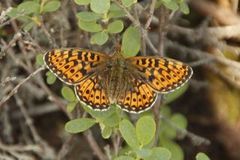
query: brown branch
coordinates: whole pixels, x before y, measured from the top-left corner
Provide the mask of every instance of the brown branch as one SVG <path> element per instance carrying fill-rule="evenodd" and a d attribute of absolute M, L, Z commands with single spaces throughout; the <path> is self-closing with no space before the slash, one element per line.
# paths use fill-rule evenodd
<path fill-rule="evenodd" d="M 152 50 L 155 55 L 156 53 L 157 55 L 158 51 L 149 38 L 148 35 L 147 31 L 142 27 L 139 21 L 134 18 L 125 6 L 124 6 L 116 0 L 113 0 L 113 2 L 117 4 L 120 8 L 122 8 L 124 12 L 125 12 L 127 16 L 133 24 L 134 25 L 139 28 L 142 34 L 142 36 L 146 41 L 146 42 L 149 46 L 151 50 Z"/>
<path fill-rule="evenodd" d="M 194 145 L 202 145 L 202 144 L 206 145 L 210 145 L 211 141 L 206 138 L 199 136 L 187 130 L 180 128 L 174 123 L 167 118 L 162 115 L 161 116 L 160 118 L 168 124 L 177 131 L 183 136 L 185 137 L 185 136 L 189 137 Z"/>
<path fill-rule="evenodd" d="M 9 94 L 2 98 L 2 100 L 0 102 L 0 107 L 12 96 L 17 93 L 18 89 L 25 83 L 33 77 L 38 73 L 46 68 L 44 67 L 40 67 L 42 68 L 39 68 L 32 73 L 21 82 L 16 86 L 15 87 Z"/>
<path fill-rule="evenodd" d="M 89 130 L 85 132 L 84 131 L 84 135 L 88 142 L 90 146 L 93 150 L 96 155 L 97 155 L 100 160 L 107 160 L 107 158 L 104 153 L 103 153 L 101 149 L 95 140 L 93 136 L 91 131 Z"/>

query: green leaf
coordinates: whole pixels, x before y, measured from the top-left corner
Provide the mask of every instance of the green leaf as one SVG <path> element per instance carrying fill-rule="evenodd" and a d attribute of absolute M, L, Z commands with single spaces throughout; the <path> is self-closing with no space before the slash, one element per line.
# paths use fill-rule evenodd
<path fill-rule="evenodd" d="M 112 33 L 118 33 L 122 31 L 124 27 L 123 22 L 121 20 L 117 20 L 113 22 L 108 25 L 107 32 Z"/>
<path fill-rule="evenodd" d="M 138 156 L 139 157 L 143 159 L 145 159 L 151 155 L 152 153 L 152 149 L 147 149 L 143 148 L 138 150 L 137 149 L 136 153 Z"/>
<path fill-rule="evenodd" d="M 61 93 L 64 98 L 65 99 L 70 102 L 72 102 L 76 100 L 76 97 L 74 91 L 70 88 L 66 86 L 64 86 L 63 88 L 62 86 Z"/>
<path fill-rule="evenodd" d="M 136 132 L 134 127 L 130 121 L 125 119 L 123 120 L 119 123 L 119 129 L 122 136 L 127 143 L 130 147 L 136 149 L 140 147 L 139 142 L 138 143 Z"/>
<path fill-rule="evenodd" d="M 126 7 L 129 7 L 138 1 L 135 0 L 122 0 L 122 4 Z"/>
<path fill-rule="evenodd" d="M 186 129 L 187 127 L 187 121 L 186 117 L 181 114 L 177 113 L 175 114 L 171 117 L 171 121 L 178 127 L 182 129 Z"/>
<path fill-rule="evenodd" d="M 67 105 L 67 112 L 71 113 L 75 108 L 78 102 L 79 101 L 72 101 L 74 102 L 69 102 Z"/>
<path fill-rule="evenodd" d="M 52 72 L 48 71 L 47 73 L 46 71 L 47 80 L 46 78 L 47 84 L 49 84 L 50 85 L 55 83 L 56 79 L 56 77 Z"/>
<path fill-rule="evenodd" d="M 161 138 L 160 141 L 160 143 L 163 147 L 168 149 L 169 151 L 170 149 L 171 155 L 171 160 L 184 160 L 184 154 L 182 148 L 176 143 L 170 140 L 165 138 L 166 139 Z"/>
<path fill-rule="evenodd" d="M 36 64 L 40 66 L 43 65 L 44 65 L 43 54 L 37 54 L 36 59 Z"/>
<path fill-rule="evenodd" d="M 155 134 L 156 129 L 156 125 L 154 119 L 150 116 L 144 116 L 142 117 L 137 121 L 136 126 L 136 133 L 138 140 L 141 144 L 141 145 L 145 145 L 150 143 L 153 139 Z"/>
<path fill-rule="evenodd" d="M 86 106 L 84 106 L 84 110 L 87 112 L 93 117 L 99 120 L 103 120 L 102 121 L 106 118 L 110 116 L 115 112 L 115 108 L 113 107 L 109 107 L 111 108 L 105 111 L 97 111 L 93 110 Z"/>
<path fill-rule="evenodd" d="M 136 160 L 132 157 L 128 156 L 121 156 L 114 158 L 114 160 Z"/>
<path fill-rule="evenodd" d="M 80 118 L 72 120 L 68 122 L 67 122 L 65 126 L 65 130 L 70 133 L 79 133 L 84 131 L 88 129 L 94 125 L 96 123 L 94 119 L 88 118 Z"/>
<path fill-rule="evenodd" d="M 170 107 L 166 105 L 162 105 L 164 106 L 161 106 L 160 115 L 162 115 L 168 118 L 169 117 L 170 117 L 172 113 Z"/>
<path fill-rule="evenodd" d="M 173 92 L 166 95 L 165 98 L 164 104 L 167 104 L 172 102 L 176 100 L 177 99 L 186 92 L 189 86 L 187 82 L 185 85 L 184 85 L 180 88 Z"/>
<path fill-rule="evenodd" d="M 93 34 L 90 40 L 90 43 L 93 44 L 102 45 L 107 42 L 107 41 L 109 37 L 107 33 L 105 32 L 97 32 L 99 33 L 95 33 L 94 36 Z"/>
<path fill-rule="evenodd" d="M 58 1 L 54 0 L 55 1 L 50 1 L 46 3 L 43 7 L 42 12 L 52 12 L 57 10 L 57 8 L 58 10 L 61 5 L 62 4 Z"/>
<path fill-rule="evenodd" d="M 189 5 L 188 7 L 187 3 L 183 2 L 179 4 L 179 7 L 180 11 L 184 13 L 185 14 L 189 14 L 190 10 L 189 9 Z"/>
<path fill-rule="evenodd" d="M 90 22 L 80 21 L 79 19 L 78 23 L 79 27 L 83 30 L 89 32 L 98 32 L 102 31 L 102 26 L 98 24 L 95 22 Z"/>
<path fill-rule="evenodd" d="M 101 131 L 102 137 L 105 139 L 111 138 L 110 137 L 112 133 L 112 128 L 110 127 L 104 126 Z"/>
<path fill-rule="evenodd" d="M 75 3 L 79 5 L 87 5 L 92 1 L 90 0 L 74 0 Z"/>
<path fill-rule="evenodd" d="M 109 10 L 108 17 L 111 18 L 117 18 L 124 17 L 126 14 L 120 7 L 113 3 L 112 3 Z"/>
<path fill-rule="evenodd" d="M 160 126 L 160 130 L 162 131 L 161 134 L 166 137 L 170 139 L 172 139 L 176 138 L 177 134 L 177 133 L 176 129 L 166 122 L 163 122 Z M 182 129 L 186 129 L 187 125 L 187 121 L 185 117 L 183 115 L 179 114 L 174 114 L 174 115 L 170 117 L 170 119 L 171 123 L 172 123 L 177 127 Z"/>
<path fill-rule="evenodd" d="M 164 6 L 171 10 L 176 11 L 179 7 L 176 1 L 170 0 L 172 1 L 163 1 Z"/>
<path fill-rule="evenodd" d="M 116 113 L 118 112 L 113 112 L 110 116 L 106 117 L 103 121 L 104 124 L 109 127 L 114 127 L 118 125 L 119 125 L 120 120 L 120 116 Z"/>
<path fill-rule="evenodd" d="M 80 21 L 90 22 L 94 22 L 100 18 L 101 16 L 100 15 L 93 12 L 80 12 L 76 15 L 77 17 Z"/>
<path fill-rule="evenodd" d="M 24 2 L 18 5 L 17 10 L 18 8 L 18 12 L 28 14 L 35 13 L 35 14 L 39 13 L 40 9 L 40 7 L 39 3 L 32 1 L 28 1 Z"/>
<path fill-rule="evenodd" d="M 130 28 L 129 26 L 125 32 L 124 32 L 123 36 L 122 45 L 122 49 L 124 56 L 128 57 L 137 55 L 137 53 L 138 53 L 140 49 L 141 37 L 139 29 L 135 27 L 130 26 Z"/>
<path fill-rule="evenodd" d="M 196 160 L 210 160 L 210 158 L 204 153 L 201 152 L 196 155 Z"/>
<path fill-rule="evenodd" d="M 95 12 L 96 13 L 102 14 L 107 13 L 110 7 L 110 0 L 91 0 L 90 6 L 91 10 Z"/>
<path fill-rule="evenodd" d="M 12 8 L 8 13 L 7 11 L 7 15 L 10 17 L 17 17 L 19 13 L 18 9 L 16 8 Z"/>
<path fill-rule="evenodd" d="M 29 30 L 33 29 L 31 28 L 37 24 L 32 21 L 28 22 L 23 25 L 23 30 L 26 32 L 31 31 Z"/>
<path fill-rule="evenodd" d="M 145 160 L 170 160 L 171 156 L 171 152 L 167 149 L 162 147 L 156 147 L 152 149 L 152 153 L 150 157 L 146 158 Z"/>

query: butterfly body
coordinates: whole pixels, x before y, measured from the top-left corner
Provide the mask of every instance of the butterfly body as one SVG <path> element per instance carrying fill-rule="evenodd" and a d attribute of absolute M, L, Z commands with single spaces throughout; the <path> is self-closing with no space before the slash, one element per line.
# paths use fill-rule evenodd
<path fill-rule="evenodd" d="M 121 52 L 117 51 L 113 55 L 109 55 L 89 50 L 81 49 L 56 49 L 46 53 L 44 59 L 46 66 L 61 80 L 67 84 L 74 86 L 76 94 L 80 101 L 85 103 L 93 109 L 98 110 L 107 110 L 111 104 L 116 104 L 125 111 L 138 113 L 151 108 L 157 98 L 158 93 L 168 93 L 178 88 L 188 81 L 192 74 L 192 69 L 184 63 L 172 59 L 157 57 L 132 57 L 126 58 L 122 56 Z"/>

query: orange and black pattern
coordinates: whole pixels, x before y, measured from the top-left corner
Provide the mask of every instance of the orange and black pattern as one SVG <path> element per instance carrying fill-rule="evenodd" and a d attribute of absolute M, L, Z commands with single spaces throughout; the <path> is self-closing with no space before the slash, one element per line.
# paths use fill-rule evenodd
<path fill-rule="evenodd" d="M 107 96 L 105 91 L 99 83 L 98 80 L 99 82 L 98 76 L 92 76 L 91 78 L 83 80 L 78 84 L 75 87 L 75 92 L 80 101 L 81 101 L 88 105 L 93 109 L 98 110 L 104 110 L 108 109 L 109 105 L 110 105 L 109 100 Z"/>
<path fill-rule="evenodd" d="M 98 67 L 104 60 L 106 56 L 104 54 L 100 54 L 100 53 L 87 50 L 79 49 L 57 49 L 50 51 L 45 54 L 44 59 L 45 63 L 50 70 L 51 71 L 61 80 L 66 83 L 70 85 L 76 84 L 88 76 L 92 74 L 96 71 Z"/>
<path fill-rule="evenodd" d="M 149 57 L 132 57 L 127 60 L 137 68 L 139 72 L 143 73 L 145 76 L 143 77 L 149 84 L 153 89 L 160 93 L 167 93 L 173 91 L 178 88 L 187 81 L 188 81 L 192 74 L 192 70 L 190 67 L 183 63 L 169 58 Z"/>
<path fill-rule="evenodd" d="M 151 107 L 154 103 L 157 97 L 157 93 L 147 84 L 138 79 L 133 79 L 135 86 L 134 88 L 127 90 L 126 91 L 119 99 L 117 103 L 123 110 L 133 112 L 139 112 L 147 109 Z"/>
<path fill-rule="evenodd" d="M 92 108 L 96 110 L 107 110 L 111 104 L 115 104 L 127 112 L 139 113 L 152 107 L 157 97 L 158 93 L 163 94 L 171 92 L 182 86 L 184 84 L 190 79 L 193 73 L 191 67 L 181 62 L 169 58 L 151 57 L 136 57 L 124 58 L 119 51 L 111 56 L 102 53 L 84 49 L 55 49 L 46 53 L 44 56 L 44 60 L 47 67 L 52 72 L 61 80 L 65 83 L 74 86 L 75 92 L 79 100 Z"/>

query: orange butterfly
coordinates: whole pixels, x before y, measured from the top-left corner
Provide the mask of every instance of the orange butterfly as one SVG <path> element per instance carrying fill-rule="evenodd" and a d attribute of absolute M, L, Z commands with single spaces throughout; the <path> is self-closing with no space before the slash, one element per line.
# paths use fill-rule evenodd
<path fill-rule="evenodd" d="M 111 56 L 94 51 L 83 49 L 77 49 L 74 48 L 70 49 L 55 49 L 46 53 L 44 56 L 45 63 L 49 70 L 55 74 L 60 80 L 69 85 L 73 85 L 75 89 L 75 92 L 79 100 L 90 106 L 94 110 L 107 110 L 111 104 L 116 104 L 125 111 L 137 113 L 147 110 L 153 105 L 157 98 L 158 93 L 163 94 L 174 91 L 185 83 L 191 78 L 193 71 L 188 65 L 172 59 L 153 56 L 151 57 L 136 57 L 124 58 L 121 53 L 122 52 L 117 51 Z"/>

